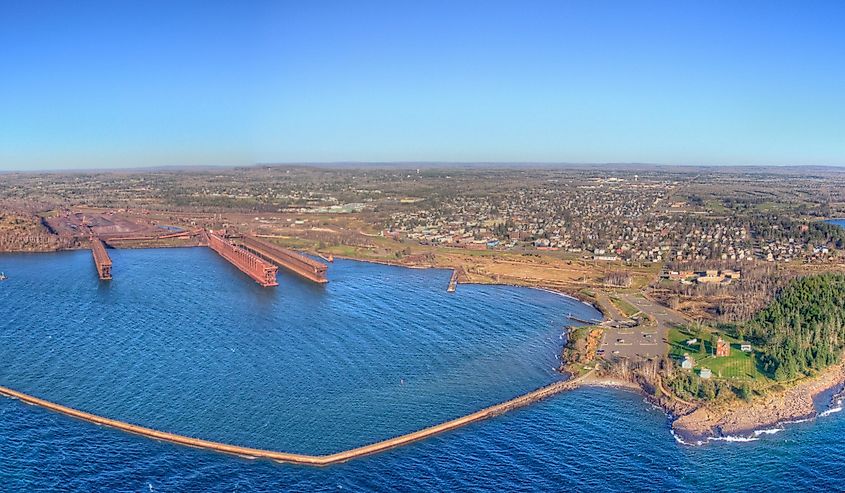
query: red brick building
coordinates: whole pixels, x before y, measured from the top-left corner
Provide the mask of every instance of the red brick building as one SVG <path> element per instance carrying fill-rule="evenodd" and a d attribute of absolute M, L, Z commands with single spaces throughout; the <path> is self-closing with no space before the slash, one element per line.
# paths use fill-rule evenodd
<path fill-rule="evenodd" d="M 726 340 L 725 342 L 720 336 L 717 341 L 716 348 L 716 352 L 715 357 L 725 357 L 730 356 L 730 345 Z"/>

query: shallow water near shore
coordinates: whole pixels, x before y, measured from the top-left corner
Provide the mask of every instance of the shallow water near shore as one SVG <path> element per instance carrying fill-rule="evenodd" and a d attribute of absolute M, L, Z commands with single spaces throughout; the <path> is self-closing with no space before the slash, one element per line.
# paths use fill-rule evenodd
<path fill-rule="evenodd" d="M 262 289 L 206 249 L 113 250 L 115 281 L 103 284 L 96 279 L 89 252 L 0 256 L 0 268 L 10 276 L 0 287 L 0 384 L 109 417 L 198 437 L 288 451 L 323 453 L 368 443 L 474 411 L 561 378 L 554 370 L 568 313 L 591 319 L 598 314 L 582 303 L 551 293 L 523 288 L 461 285 L 455 294 L 445 293 L 449 271 L 406 269 L 341 260 L 330 267 L 331 284 L 320 288 L 284 274 L 279 289 Z M 839 412 L 748 443 L 715 443 L 691 448 L 674 442 L 665 416 L 636 394 L 613 388 L 582 388 L 508 414 L 402 448 L 321 470 L 249 460 L 162 443 L 83 422 L 0 397 L 0 491 L 64 490 L 103 491 L 454 490 L 496 489 L 514 491 L 572 489 L 594 491 L 808 488 L 842 489 L 841 471 L 845 468 L 845 421 Z"/>

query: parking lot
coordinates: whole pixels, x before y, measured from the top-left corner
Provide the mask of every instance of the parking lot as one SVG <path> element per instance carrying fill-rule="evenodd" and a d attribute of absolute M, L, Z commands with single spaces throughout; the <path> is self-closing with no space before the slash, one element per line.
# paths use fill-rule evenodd
<path fill-rule="evenodd" d="M 628 357 L 626 358 L 642 357 L 647 358 L 664 354 L 666 346 L 658 331 L 655 327 L 638 327 L 634 328 L 606 328 L 603 341 L 600 350 L 604 350 L 602 356 Z"/>
<path fill-rule="evenodd" d="M 600 349 L 600 355 L 605 357 L 644 358 L 665 355 L 667 350 L 668 328 L 686 323 L 686 319 L 680 314 L 638 295 L 621 295 L 621 298 L 639 309 L 654 318 L 655 322 L 650 325 L 643 325 L 632 328 L 621 327 L 617 328 L 610 327 L 606 328 Z"/>

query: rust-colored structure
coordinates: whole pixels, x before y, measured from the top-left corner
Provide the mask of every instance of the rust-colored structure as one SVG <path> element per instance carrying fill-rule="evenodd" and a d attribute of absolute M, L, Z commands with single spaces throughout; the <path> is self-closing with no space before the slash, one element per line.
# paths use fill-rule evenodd
<path fill-rule="evenodd" d="M 718 357 L 726 357 L 730 356 L 730 344 L 726 341 L 719 337 L 717 341 L 716 347 L 716 351 L 715 356 Z"/>
<path fill-rule="evenodd" d="M 258 255 L 304 278 L 317 283 L 327 283 L 328 280 L 326 276 L 327 266 L 306 256 L 259 239 L 254 237 L 244 236 L 242 239 L 242 243 L 245 248 Z"/>
<path fill-rule="evenodd" d="M 264 287 L 277 286 L 278 283 L 276 279 L 277 267 L 273 265 L 254 254 L 240 247 L 233 244 L 223 237 L 210 231 L 207 236 L 209 247 Z"/>
<path fill-rule="evenodd" d="M 96 237 L 92 237 L 90 241 L 93 257 L 100 280 L 108 280 L 112 279 L 111 272 L 112 262 L 106 250 L 103 241 Z"/>

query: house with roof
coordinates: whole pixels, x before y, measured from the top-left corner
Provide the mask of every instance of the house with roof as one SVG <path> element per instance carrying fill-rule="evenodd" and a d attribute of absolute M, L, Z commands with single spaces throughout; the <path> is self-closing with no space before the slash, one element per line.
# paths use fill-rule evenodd
<path fill-rule="evenodd" d="M 726 341 L 719 337 L 717 341 L 716 348 L 715 357 L 725 357 L 730 356 L 730 344 Z"/>

